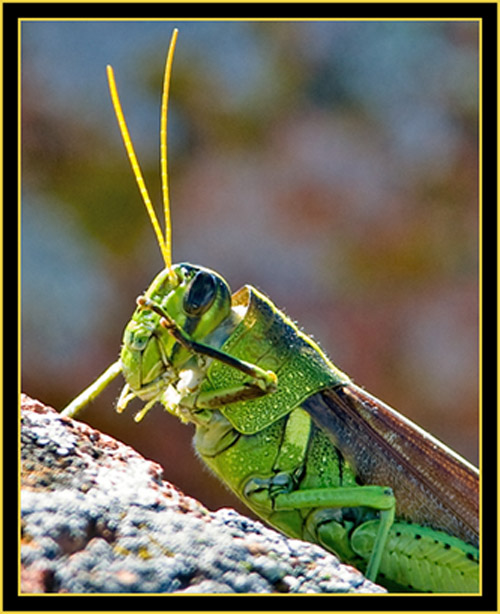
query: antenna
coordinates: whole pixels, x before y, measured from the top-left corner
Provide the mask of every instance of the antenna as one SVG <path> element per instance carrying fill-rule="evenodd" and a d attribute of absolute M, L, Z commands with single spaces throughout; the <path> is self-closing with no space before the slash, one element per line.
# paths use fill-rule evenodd
<path fill-rule="evenodd" d="M 161 170 L 163 202 L 165 225 L 165 237 L 164 237 L 144 180 L 143 176 L 133 145 L 120 102 L 112 67 L 107 65 L 107 75 L 112 102 L 122 137 L 137 184 L 157 238 L 166 269 L 172 270 L 171 245 L 171 229 L 167 165 L 167 121 L 168 99 L 171 71 L 178 30 L 174 28 L 169 47 L 165 68 L 161 112 L 160 146 L 161 150 Z"/>
<path fill-rule="evenodd" d="M 174 29 L 172 34 L 165 66 L 161 111 L 160 146 L 161 152 L 160 154 L 161 168 L 162 193 L 164 214 L 165 228 L 164 249 L 168 252 L 170 261 L 166 268 L 171 268 L 171 252 L 172 254 L 170 208 L 168 178 L 167 163 L 167 117 L 170 81 L 173 59 L 178 33 L 178 29 Z"/>

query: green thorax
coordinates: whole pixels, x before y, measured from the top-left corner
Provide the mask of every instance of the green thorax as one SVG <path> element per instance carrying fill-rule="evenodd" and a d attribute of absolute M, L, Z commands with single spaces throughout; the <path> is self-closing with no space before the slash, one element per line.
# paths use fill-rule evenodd
<path fill-rule="evenodd" d="M 226 353 L 274 372 L 278 377 L 278 387 L 276 392 L 254 400 L 233 403 L 221 408 L 221 412 L 231 423 L 235 429 L 244 434 L 254 434 L 289 413 L 311 395 L 325 388 L 350 382 L 349 377 L 334 366 L 317 344 L 298 329 L 296 325 L 263 294 L 251 286 L 245 286 L 232 296 L 233 308 L 245 310 L 243 318 L 222 347 Z M 202 386 L 202 391 L 224 388 L 239 384 L 247 378 L 244 374 L 215 360 L 208 368 L 207 377 Z"/>

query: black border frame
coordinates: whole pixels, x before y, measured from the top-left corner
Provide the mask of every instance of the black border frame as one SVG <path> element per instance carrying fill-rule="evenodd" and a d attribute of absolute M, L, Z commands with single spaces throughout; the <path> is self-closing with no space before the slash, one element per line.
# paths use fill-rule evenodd
<path fill-rule="evenodd" d="M 384 599 L 379 596 L 362 595 L 362 602 L 355 596 L 328 595 L 298 596 L 206 595 L 196 596 L 164 595 L 88 595 L 18 595 L 17 560 L 13 564 L 13 553 L 19 550 L 17 525 L 18 473 L 13 473 L 12 442 L 14 432 L 18 433 L 18 397 L 19 363 L 12 360 L 11 347 L 18 347 L 19 334 L 13 339 L 14 321 L 19 325 L 19 262 L 16 271 L 16 281 L 11 283 L 14 251 L 18 255 L 18 246 L 11 244 L 19 237 L 18 218 L 12 205 L 6 206 L 11 199 L 17 201 L 18 155 L 17 121 L 19 110 L 17 97 L 19 68 L 18 25 L 20 20 L 62 18 L 69 19 L 193 19 L 242 18 L 308 19 L 439 18 L 445 19 L 475 18 L 482 20 L 482 118 L 483 237 L 482 246 L 483 269 L 482 300 L 483 329 L 488 331 L 487 339 L 496 340 L 496 320 L 485 304 L 497 306 L 496 280 L 497 244 L 497 72 L 497 2 L 451 3 L 242 3 L 235 4 L 219 3 L 13 3 L 3 3 L 4 133 L 4 245 L 3 256 L 5 297 L 4 306 L 4 448 L 4 546 L 3 611 L 136 611 L 188 610 L 193 611 L 283 610 L 288 611 L 319 610 L 368 611 L 372 610 L 493 611 L 497 610 L 497 468 L 497 416 L 494 409 L 483 410 L 482 483 L 488 485 L 486 502 L 483 486 L 483 527 L 489 527 L 483 534 L 483 594 L 479 596 L 392 596 Z M 497 355 L 483 338 L 482 360 L 483 408 L 496 408 Z"/>

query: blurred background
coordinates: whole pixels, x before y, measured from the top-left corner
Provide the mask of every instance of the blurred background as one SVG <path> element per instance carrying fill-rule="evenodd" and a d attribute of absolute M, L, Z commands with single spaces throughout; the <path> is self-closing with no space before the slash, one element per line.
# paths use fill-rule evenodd
<path fill-rule="evenodd" d="M 60 410 L 118 357 L 123 329 L 134 308 L 135 300 L 162 267 L 162 259 L 125 154 L 109 98 L 104 66 L 112 63 L 132 137 L 153 199 L 159 204 L 159 114 L 163 66 L 173 26 L 180 30 L 173 71 L 169 118 L 169 160 L 174 262 L 188 261 L 218 270 L 235 290 L 247 282 L 262 290 L 324 348 L 336 365 L 372 393 L 399 410 L 476 464 L 478 455 L 478 24 L 473 22 L 181 22 L 23 22 L 22 26 L 22 390 Z M 121 378 L 79 418 L 127 443 L 164 466 L 166 478 L 213 509 L 228 504 L 244 509 L 201 465 L 191 449 L 192 429 L 156 407 L 139 426 L 132 421 L 133 408 L 119 417 L 112 408 L 122 384 Z"/>

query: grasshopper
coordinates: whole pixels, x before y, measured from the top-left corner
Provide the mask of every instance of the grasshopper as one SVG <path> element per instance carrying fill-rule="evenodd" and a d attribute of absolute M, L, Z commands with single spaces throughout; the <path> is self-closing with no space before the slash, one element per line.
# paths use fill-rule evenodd
<path fill-rule="evenodd" d="M 137 300 L 137 308 L 126 327 L 119 359 L 62 412 L 73 417 L 121 372 L 126 382 L 116 406 L 121 413 L 136 396 L 147 403 L 134 419 L 141 420 L 156 402 L 183 422 L 195 424 L 194 444 L 199 457 L 252 511 L 286 535 L 316 543 L 365 572 L 367 577 L 399 592 L 475 593 L 479 591 L 479 555 L 478 470 L 421 428 L 361 388 L 331 362 L 324 352 L 261 292 L 248 284 L 233 294 L 225 280 L 215 271 L 187 263 L 172 265 L 167 165 L 167 112 L 170 77 L 177 33 L 174 29 L 166 63 L 161 112 L 161 168 L 165 230 L 164 236 L 145 186 L 119 100 L 112 68 L 107 69 L 112 101 L 127 152 L 166 266 Z"/>

